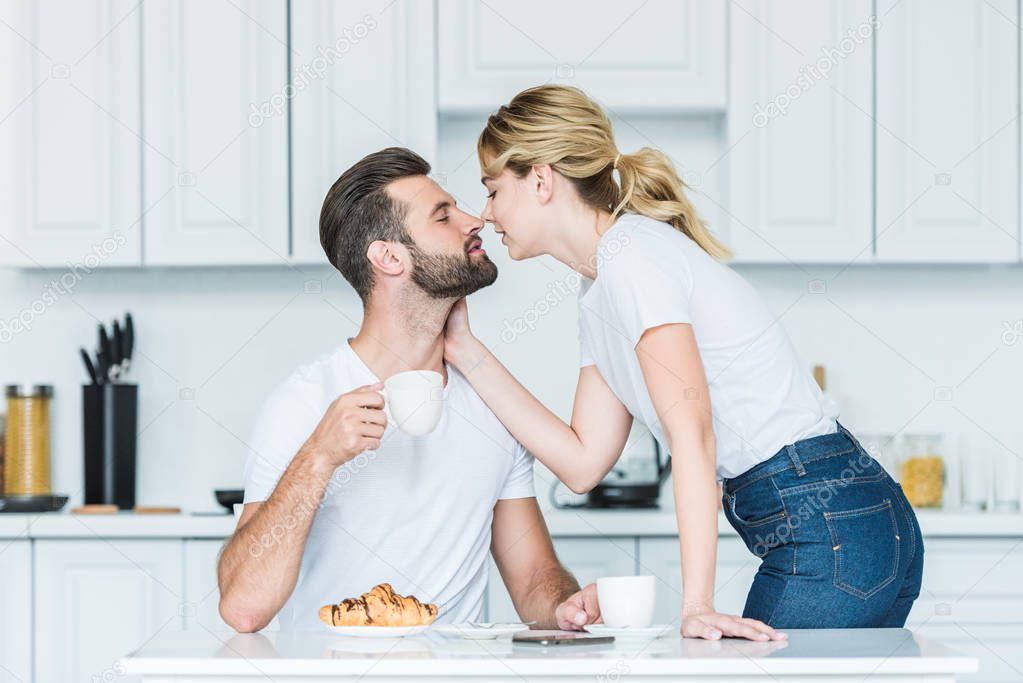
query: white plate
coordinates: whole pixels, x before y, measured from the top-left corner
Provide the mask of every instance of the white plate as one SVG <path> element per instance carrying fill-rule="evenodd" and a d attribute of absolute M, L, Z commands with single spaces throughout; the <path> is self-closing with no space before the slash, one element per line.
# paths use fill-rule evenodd
<path fill-rule="evenodd" d="M 594 635 L 609 636 L 626 639 L 653 639 L 679 632 L 677 627 L 671 624 L 661 624 L 644 627 L 614 627 L 603 624 L 590 624 L 585 627 L 586 631 Z"/>
<path fill-rule="evenodd" d="M 488 627 L 471 625 L 467 623 L 460 624 L 441 624 L 433 626 L 433 632 L 456 636 L 472 640 L 488 640 L 528 630 L 530 626 L 520 623 L 495 623 Z"/>
<path fill-rule="evenodd" d="M 399 627 L 375 626 L 327 626 L 328 629 L 339 635 L 366 638 L 398 638 L 420 634 L 430 628 L 430 625 L 417 625 L 419 626 Z"/>

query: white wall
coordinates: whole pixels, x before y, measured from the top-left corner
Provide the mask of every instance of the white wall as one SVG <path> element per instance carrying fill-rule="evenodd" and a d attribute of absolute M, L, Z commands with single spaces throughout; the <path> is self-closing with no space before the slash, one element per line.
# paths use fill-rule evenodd
<path fill-rule="evenodd" d="M 355 333 L 362 309 L 356 296 L 330 267 L 281 267 L 270 268 L 98 270 L 82 278 L 69 294 L 29 315 L 32 328 L 0 346 L 0 380 L 55 383 L 53 441 L 54 491 L 72 494 L 72 505 L 81 502 L 80 385 L 85 378 L 76 347 L 95 345 L 95 324 L 131 309 L 137 322 L 136 378 L 141 384 L 138 503 L 175 504 L 191 509 L 213 509 L 212 488 L 240 486 L 243 448 L 262 398 L 287 372 Z M 1002 325 L 1023 319 L 1023 270 L 1018 266 L 978 267 L 858 267 L 741 266 L 737 269 L 761 291 L 789 333 L 806 364 L 824 363 L 843 410 L 843 420 L 853 431 L 940 431 L 952 434 L 951 447 L 965 434 L 972 444 L 989 444 L 992 436 L 1009 445 L 1021 411 L 1017 382 L 1023 375 L 1023 343 L 1005 344 Z M 568 297 L 551 306 L 539 304 L 569 272 L 549 259 L 512 263 L 488 228 L 484 240 L 502 272 L 496 284 L 471 298 L 473 328 L 538 396 L 564 417 L 569 414 L 577 362 L 574 299 Z M 697 200 L 714 227 L 724 224 L 716 205 L 726 206 L 721 121 L 713 117 L 674 121 L 615 120 L 622 151 L 650 143 L 668 150 L 701 196 Z M 436 174 L 461 203 L 478 211 L 484 198 L 473 148 L 482 117 L 443 120 Z M 0 325 L 31 308 L 63 272 L 0 270 Z M 508 343 L 501 338 L 506 322 L 535 317 L 535 328 Z M 935 389 L 951 388 L 951 400 L 935 400 Z M 824 293 L 811 293 L 810 282 L 824 281 Z"/>

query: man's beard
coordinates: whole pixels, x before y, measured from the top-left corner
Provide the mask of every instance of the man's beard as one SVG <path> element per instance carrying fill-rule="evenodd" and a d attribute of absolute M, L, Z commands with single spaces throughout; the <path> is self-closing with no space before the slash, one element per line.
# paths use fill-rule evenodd
<path fill-rule="evenodd" d="M 462 255 L 427 253 L 410 239 L 405 244 L 412 257 L 412 265 L 411 280 L 430 297 L 436 299 L 461 298 L 493 283 L 497 276 L 497 267 L 485 253 L 473 259 L 468 253 L 468 249 L 478 238 L 474 236 L 467 240 Z"/>

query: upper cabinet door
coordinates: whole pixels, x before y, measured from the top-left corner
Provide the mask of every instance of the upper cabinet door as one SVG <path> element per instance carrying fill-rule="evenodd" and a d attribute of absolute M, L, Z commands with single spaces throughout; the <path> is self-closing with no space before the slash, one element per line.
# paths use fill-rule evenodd
<path fill-rule="evenodd" d="M 409 147 L 433 163 L 436 149 L 436 112 L 434 73 L 433 3 L 414 0 L 361 0 L 357 2 L 336 2 L 332 0 L 296 0 L 291 6 L 292 74 L 294 93 L 292 108 L 293 255 L 296 261 L 323 263 L 327 262 L 319 241 L 319 213 L 327 192 L 342 172 L 368 153 L 390 146 Z"/>
<path fill-rule="evenodd" d="M 0 118 L 0 206 L 4 214 L 0 229 L 0 265 L 61 267 L 80 264 L 88 268 L 104 265 L 138 265 L 140 257 L 140 207 L 139 4 L 130 0 L 47 0 L 35 2 L 2 2 L 0 10 Z"/>
<path fill-rule="evenodd" d="M 948 0 L 941 2 L 918 0 L 879 0 L 877 51 L 877 201 L 876 238 L 877 258 L 884 261 L 981 262 L 1015 261 L 1018 257 L 1019 219 L 1019 124 L 1018 7 L 1014 0 Z"/>
<path fill-rule="evenodd" d="M 143 7 L 143 146 L 145 177 L 144 202 L 146 232 L 143 258 L 148 265 L 285 263 L 288 259 L 288 227 L 287 83 L 287 5 L 285 0 L 147 0 Z"/>
<path fill-rule="evenodd" d="M 730 103 L 726 152 L 721 162 L 727 165 L 731 189 L 729 242 L 739 261 L 772 262 L 843 262 L 872 257 L 872 56 L 875 27 L 871 0 L 744 0 L 734 3 L 731 12 Z"/>
<path fill-rule="evenodd" d="M 505 103 L 520 90 L 550 82 L 578 86 L 607 107 L 632 111 L 700 109 L 723 109 L 726 101 L 726 3 L 715 0 L 623 0 L 599 4 L 584 0 L 522 0 L 512 3 L 497 3 L 480 0 L 438 0 L 438 96 L 441 110 L 491 110 Z"/>

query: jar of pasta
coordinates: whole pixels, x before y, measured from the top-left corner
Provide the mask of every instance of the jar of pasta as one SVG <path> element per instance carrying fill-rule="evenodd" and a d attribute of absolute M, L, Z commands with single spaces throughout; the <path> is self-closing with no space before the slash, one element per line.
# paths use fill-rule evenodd
<path fill-rule="evenodd" d="M 3 474 L 4 470 L 4 454 L 6 446 L 6 432 L 5 428 L 6 422 L 6 414 L 0 414 L 0 495 L 4 490 L 4 478 Z"/>
<path fill-rule="evenodd" d="M 943 502 L 943 492 L 945 481 L 945 462 L 942 452 L 942 436 L 935 434 L 908 434 L 903 436 L 903 449 L 900 461 L 900 482 L 907 499 L 913 507 L 940 507 Z"/>
<path fill-rule="evenodd" d="M 8 385 L 6 389 L 7 411 L 4 461 L 4 494 L 8 496 L 26 496 L 47 495 L 51 494 L 50 463 L 50 404 L 54 388 L 50 385 Z"/>

